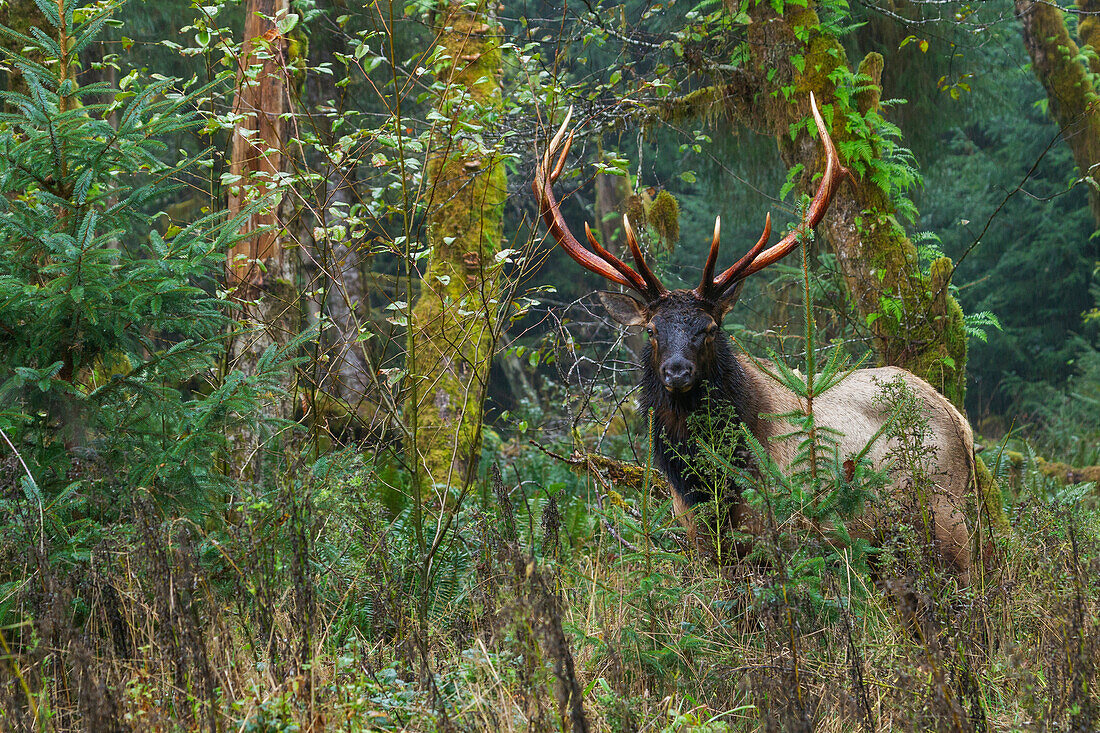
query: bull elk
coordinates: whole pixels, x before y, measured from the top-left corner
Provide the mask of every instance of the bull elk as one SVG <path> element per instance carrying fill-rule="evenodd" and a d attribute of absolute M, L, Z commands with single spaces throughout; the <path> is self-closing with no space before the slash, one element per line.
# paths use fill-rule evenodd
<path fill-rule="evenodd" d="M 721 218 L 716 218 L 713 237 L 700 284 L 693 289 L 668 290 L 647 265 L 627 216 L 622 217 L 627 241 L 636 270 L 601 246 L 586 223 L 585 234 L 591 249 L 585 248 L 567 227 L 551 187 L 562 172 L 574 136 L 567 132 L 572 109 L 537 166 L 533 189 L 549 232 L 570 257 L 583 267 L 635 292 L 637 296 L 602 291 L 599 296 L 610 317 L 625 326 L 644 327 L 650 337 L 642 358 L 641 407 L 653 416 L 651 437 L 655 459 L 672 487 L 674 509 L 683 524 L 694 533 L 692 507 L 711 495 L 690 466 L 698 457 L 698 442 L 689 430 L 689 418 L 706 399 L 722 404 L 730 418 L 743 423 L 781 469 L 790 468 L 798 449 L 794 440 L 785 438 L 790 426 L 767 416 L 788 413 L 801 409 L 797 395 L 768 376 L 748 355 L 739 351 L 731 339 L 720 335 L 723 320 L 735 305 L 745 279 L 795 250 L 803 234 L 821 221 L 843 176 L 847 175 L 811 94 L 810 105 L 825 152 L 825 172 L 800 224 L 775 245 L 768 247 L 771 225 L 769 213 L 760 239 L 741 259 L 716 276 Z M 878 469 L 888 465 L 891 448 L 889 439 L 876 440 L 889 416 L 875 398 L 882 384 L 898 378 L 905 381 L 923 406 L 931 434 L 932 471 L 936 483 L 930 500 L 936 556 L 966 584 L 971 563 L 970 540 L 961 509 L 973 477 L 973 439 L 968 423 L 949 401 L 918 376 L 896 367 L 858 369 L 813 400 L 817 424 L 836 431 L 840 456 L 854 456 L 871 444 L 865 454 Z M 871 537 L 875 513 L 866 511 L 849 529 L 856 536 Z M 737 491 L 728 515 L 744 529 L 753 530 Z M 915 489 L 896 471 L 885 489 L 899 499 Z"/>

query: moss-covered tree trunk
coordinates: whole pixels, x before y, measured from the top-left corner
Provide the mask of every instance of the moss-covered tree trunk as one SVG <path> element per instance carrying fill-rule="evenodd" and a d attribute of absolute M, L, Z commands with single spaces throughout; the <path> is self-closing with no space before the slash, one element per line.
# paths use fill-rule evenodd
<path fill-rule="evenodd" d="M 879 102 L 878 84 L 884 63 L 880 55 L 870 53 L 853 75 L 842 44 L 822 28 L 814 8 L 787 5 L 784 14 L 777 13 L 770 2 L 757 2 L 749 12 L 748 47 L 753 51 L 747 67 L 734 72 L 728 83 L 702 90 L 672 102 L 664 110 L 665 116 L 706 115 L 718 104 L 735 120 L 776 138 L 783 161 L 790 167 L 802 166 L 800 189 L 812 195 L 824 163 L 822 147 L 812 132 L 808 98 L 814 92 L 846 165 L 857 168 L 844 151 L 870 148 L 871 162 L 883 152 L 874 132 Z M 839 188 L 819 229 L 826 235 L 862 319 L 870 325 L 880 364 L 900 366 L 927 380 L 964 412 L 967 343 L 961 308 L 946 288 L 954 267 L 947 257 L 933 262 L 929 274 L 922 273 L 916 248 L 899 221 L 895 201 L 871 175 L 854 175 Z M 990 514 L 997 523 L 1002 519 L 999 492 L 979 460 L 977 469 Z"/>
<path fill-rule="evenodd" d="M 1062 136 L 1072 153 L 1081 175 L 1088 178 L 1090 211 L 1100 227 L 1100 103 L 1089 73 L 1097 73 L 1100 63 L 1096 50 L 1100 38 L 1100 0 L 1078 0 L 1079 9 L 1094 15 L 1084 15 L 1079 26 L 1081 40 L 1089 49 L 1089 65 L 1082 63 L 1080 49 L 1070 36 L 1062 10 L 1051 0 L 1015 0 L 1015 10 L 1022 27 L 1024 45 L 1032 61 L 1032 67 L 1047 93 L 1049 111 L 1062 130 Z"/>
<path fill-rule="evenodd" d="M 966 339 L 959 305 L 946 289 L 953 265 L 945 258 L 933 263 L 930 276 L 921 274 L 916 248 L 899 222 L 894 200 L 870 175 L 852 176 L 838 191 L 821 227 L 832 247 L 861 317 L 871 326 L 881 363 L 903 367 L 929 381 L 961 410 L 965 394 Z M 813 8 L 788 6 L 784 16 L 777 15 L 769 4 L 759 4 L 752 12 L 754 22 L 749 27 L 749 45 L 755 52 L 747 77 L 756 89 L 752 112 L 743 116 L 776 137 L 782 157 L 788 166 L 802 165 L 801 190 L 811 194 L 824 161 L 821 146 L 804 122 L 809 117 L 808 98 L 812 91 L 831 123 L 833 136 L 844 155 L 848 142 L 871 146 L 873 155 L 879 155 L 873 127 L 877 118 L 878 94 L 871 89 L 855 96 L 837 85 L 837 80 L 852 79 L 844 49 L 836 38 L 824 32 Z M 872 53 L 858 71 L 874 83 L 881 77 L 882 57 Z M 801 55 L 798 66 L 790 58 Z M 790 131 L 801 124 L 793 138 Z"/>
<path fill-rule="evenodd" d="M 29 29 L 34 28 L 45 31 L 51 27 L 33 0 L 4 0 L 0 5 L 0 24 L 25 36 L 31 35 Z M 14 70 L 10 64 L 5 63 L 0 66 L 0 77 L 3 81 L 3 90 L 25 94 L 28 92 L 27 86 L 20 73 Z M 23 43 L 9 37 L 0 35 L 0 46 L 14 53 L 22 53 Z M 32 51 L 25 56 L 32 61 L 41 61 L 37 54 Z"/>
<path fill-rule="evenodd" d="M 422 485 L 464 486 L 474 475 L 480 450 L 483 402 L 495 343 L 496 300 L 498 295 L 496 254 L 500 251 L 506 182 L 501 159 L 477 145 L 474 138 L 463 133 L 469 125 L 484 126 L 502 105 L 500 31 L 488 5 L 457 2 L 439 7 L 435 20 L 443 58 L 436 75 L 442 87 L 439 110 L 445 119 L 436 129 L 426 175 L 431 190 L 427 226 L 431 252 L 411 318 L 409 380 L 415 380 L 405 417 L 416 425 L 410 445 Z"/>
<path fill-rule="evenodd" d="M 233 296 L 241 306 L 240 317 L 246 330 L 231 345 L 231 355 L 235 367 L 248 375 L 256 372 L 261 355 L 272 346 L 284 345 L 299 332 L 300 319 L 297 289 L 294 282 L 294 256 L 282 246 L 279 215 L 278 176 L 283 169 L 284 115 L 288 110 L 285 41 L 270 20 L 288 11 L 288 0 L 249 0 L 246 11 L 243 48 L 240 56 L 233 112 L 241 117 L 232 133 L 228 211 L 234 217 L 261 201 L 265 202 L 249 214 L 241 226 L 241 238 L 230 250 L 225 278 Z M 232 438 L 240 453 L 255 467 L 262 436 L 255 430 Z M 288 417 L 291 407 L 289 395 L 272 396 L 268 414 L 278 417 Z M 283 387 L 291 386 L 289 373 Z"/>
<path fill-rule="evenodd" d="M 1100 0 L 1076 0 L 1077 7 L 1082 13 L 1078 20 L 1078 33 L 1082 46 L 1088 57 L 1090 71 L 1094 74 L 1100 74 Z"/>

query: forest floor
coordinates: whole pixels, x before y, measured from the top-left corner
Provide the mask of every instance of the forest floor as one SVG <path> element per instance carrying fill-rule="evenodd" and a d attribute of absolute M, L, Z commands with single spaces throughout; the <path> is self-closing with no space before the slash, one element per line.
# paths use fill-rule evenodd
<path fill-rule="evenodd" d="M 283 553 L 248 521 L 224 539 L 179 522 L 143 522 L 128 544 L 98 553 L 82 577 L 66 577 L 41 568 L 36 578 L 43 612 L 21 626 L 4 628 L 5 644 L 24 651 L 4 656 L 3 730 L 466 731 L 1008 730 L 1090 730 L 1100 716 L 1100 503 L 1091 484 L 1065 487 L 1030 463 L 1020 469 L 1009 496 L 1008 527 L 987 534 L 987 559 L 966 589 L 947 573 L 922 568 L 918 535 L 884 549 L 874 578 L 861 567 L 792 546 L 783 564 L 716 563 L 684 549 L 667 504 L 606 495 L 605 508 L 565 493 L 505 497 L 503 492 L 470 496 L 424 578 L 405 511 L 392 518 L 372 496 L 371 473 L 361 466 L 336 482 L 282 503 Z"/>

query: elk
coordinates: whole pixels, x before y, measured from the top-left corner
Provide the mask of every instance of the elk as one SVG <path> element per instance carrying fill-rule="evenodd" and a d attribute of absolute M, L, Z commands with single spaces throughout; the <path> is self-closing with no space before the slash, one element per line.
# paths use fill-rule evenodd
<path fill-rule="evenodd" d="M 689 430 L 689 417 L 708 399 L 726 406 L 726 413 L 745 425 L 779 468 L 790 468 L 798 448 L 788 437 L 790 426 L 769 416 L 800 410 L 799 397 L 773 379 L 729 338 L 721 335 L 723 318 L 733 309 L 746 278 L 780 260 L 796 248 L 802 236 L 821 221 L 843 176 L 847 176 L 811 93 L 810 106 L 825 153 L 825 172 L 801 222 L 779 242 L 769 247 L 771 216 L 766 217 L 763 234 L 749 252 L 716 276 L 721 218 L 716 218 L 713 237 L 700 284 L 693 289 L 668 290 L 647 264 L 627 216 L 623 218 L 625 236 L 636 270 L 601 246 L 586 223 L 585 234 L 591 249 L 584 247 L 567 227 L 552 188 L 564 168 L 573 137 L 568 131 L 571 109 L 537 167 L 533 187 L 547 230 L 570 257 L 583 267 L 637 294 L 602 292 L 598 295 L 610 316 L 624 326 L 644 327 L 650 337 L 642 356 L 640 408 L 652 416 L 652 445 L 656 464 L 669 479 L 675 513 L 691 534 L 695 535 L 692 507 L 711 496 L 690 466 L 698 457 L 698 442 Z M 929 501 L 936 557 L 966 585 L 971 563 L 970 539 L 962 511 L 974 474 L 974 448 L 970 426 L 954 406 L 925 381 L 904 369 L 890 366 L 858 369 L 813 400 L 817 424 L 836 431 L 840 456 L 854 456 L 864 451 L 876 468 L 888 468 L 892 439 L 878 439 L 889 414 L 875 399 L 883 384 L 900 377 L 916 395 L 929 423 L 933 487 Z M 753 522 L 735 488 L 728 516 L 742 530 L 753 533 Z M 901 500 L 914 491 L 911 480 L 894 471 L 885 490 Z M 866 510 L 849 529 L 854 536 L 872 537 L 875 512 Z"/>

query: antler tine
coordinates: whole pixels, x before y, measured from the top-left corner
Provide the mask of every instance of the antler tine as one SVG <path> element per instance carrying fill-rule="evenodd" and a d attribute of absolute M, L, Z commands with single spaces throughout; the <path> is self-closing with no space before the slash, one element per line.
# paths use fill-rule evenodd
<path fill-rule="evenodd" d="M 635 233 L 627 215 L 623 214 L 623 223 L 629 247 L 637 268 L 651 292 L 648 296 L 653 298 L 668 294 L 668 290 L 659 280 L 649 267 L 639 246 Z"/>
<path fill-rule="evenodd" d="M 631 287 L 637 287 L 606 262 L 586 250 L 572 234 L 565 223 L 552 190 L 551 185 L 563 167 L 564 154 L 556 162 L 553 172 L 549 170 L 552 156 L 566 134 L 568 124 L 572 115 L 571 107 L 562 125 L 553 137 L 547 150 L 537 166 L 532 188 L 539 205 L 541 215 L 551 235 L 574 260 L 583 267 L 619 284 Z M 567 152 L 572 140 L 567 140 L 563 154 Z"/>
<path fill-rule="evenodd" d="M 563 122 L 552 138 L 546 151 L 536 168 L 532 189 L 539 203 L 540 213 L 551 235 L 570 257 L 583 267 L 607 279 L 635 290 L 649 301 L 669 292 L 660 283 L 645 263 L 628 224 L 627 230 L 632 252 L 640 270 L 640 274 L 599 245 L 586 223 L 586 236 L 594 251 L 590 251 L 569 231 L 552 190 L 552 185 L 562 173 L 574 138 L 574 133 L 567 130 L 574 110 L 570 107 Z M 550 162 L 557 156 L 552 168 Z"/>
<path fill-rule="evenodd" d="M 551 183 L 555 182 L 561 174 L 566 162 L 566 158 L 571 148 L 572 143 L 574 139 L 574 133 L 571 131 L 566 140 L 562 151 L 554 168 L 550 174 L 549 180 Z"/>
<path fill-rule="evenodd" d="M 715 221 L 714 232 L 711 245 L 700 283 L 694 291 L 699 298 L 708 298 L 711 294 L 714 284 L 713 275 L 719 249 L 720 233 L 720 216 L 716 216 Z"/>
<path fill-rule="evenodd" d="M 647 284 L 642 277 L 614 254 L 602 247 L 592 232 L 588 223 L 586 221 L 584 225 L 587 240 L 595 253 L 609 263 L 632 283 L 632 287 L 642 292 L 647 291 Z"/>
<path fill-rule="evenodd" d="M 849 172 L 840 162 L 835 145 L 828 133 L 812 92 L 810 96 L 811 111 L 825 150 L 826 158 L 826 168 L 816 193 L 807 210 L 801 223 L 778 243 L 754 258 L 736 278 L 743 279 L 763 269 L 786 256 L 795 248 L 804 234 L 818 224 L 824 216 L 840 182 Z"/>
<path fill-rule="evenodd" d="M 733 265 L 715 278 L 713 284 L 712 297 L 718 297 L 728 290 L 731 285 L 738 280 L 742 273 L 754 260 L 766 246 L 770 237 L 772 226 L 770 212 L 767 212 L 763 232 L 755 245 Z"/>
<path fill-rule="evenodd" d="M 566 133 L 573 114 L 573 106 L 570 106 L 562 123 L 551 140 L 544 157 L 544 161 L 547 165 L 550 157 L 554 154 Z M 565 155 L 568 151 L 572 141 L 572 133 L 570 133 L 566 146 L 558 160 L 558 164 L 554 169 L 559 176 Z M 556 181 L 557 175 L 551 174 L 550 181 Z"/>

